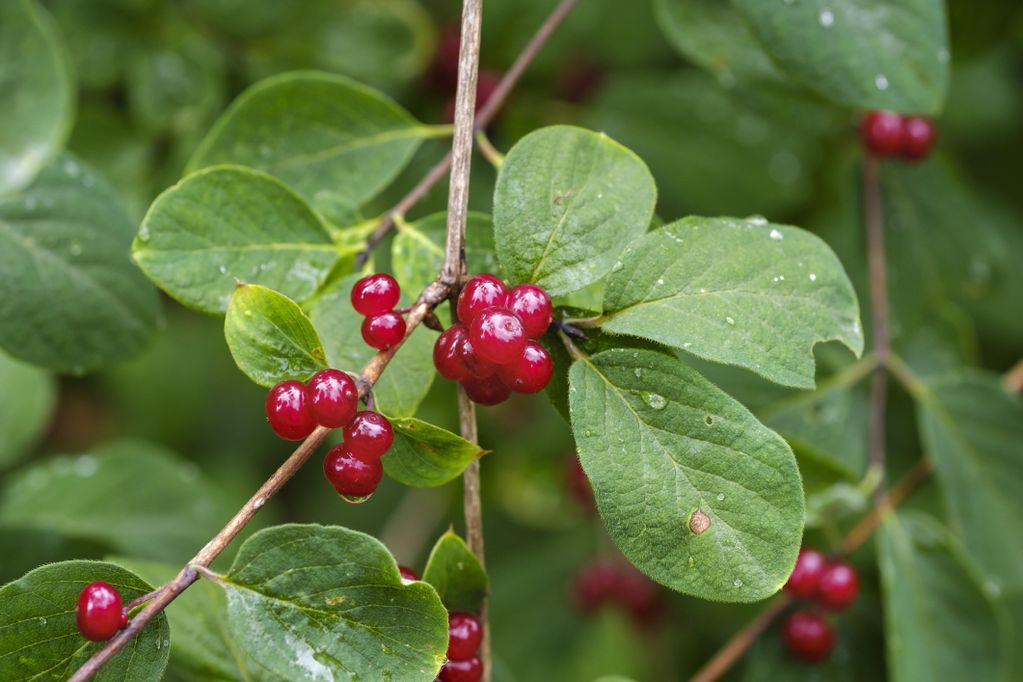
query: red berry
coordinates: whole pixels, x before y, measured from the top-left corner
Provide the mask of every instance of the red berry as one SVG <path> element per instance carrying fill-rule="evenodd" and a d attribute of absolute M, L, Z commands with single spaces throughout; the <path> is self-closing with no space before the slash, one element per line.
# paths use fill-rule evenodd
<path fill-rule="evenodd" d="M 422 580 L 418 574 L 408 567 L 399 565 L 398 567 L 401 578 L 404 581 L 412 582 Z"/>
<path fill-rule="evenodd" d="M 579 610 L 584 613 L 592 611 L 604 604 L 612 597 L 617 580 L 617 572 L 614 566 L 604 562 L 598 562 L 583 567 L 576 577 L 573 587 L 574 600 Z"/>
<path fill-rule="evenodd" d="M 835 644 L 835 638 L 834 633 L 830 625 L 821 615 L 814 612 L 803 611 L 794 613 L 786 620 L 783 630 L 783 637 L 786 645 L 790 652 L 797 657 L 806 661 L 813 662 L 821 661 L 829 655 Z"/>
<path fill-rule="evenodd" d="M 461 347 L 467 336 L 467 331 L 463 325 L 456 323 L 451 326 L 438 337 L 433 350 L 433 359 L 435 367 L 440 375 L 450 380 L 461 381 L 470 377 L 470 371 L 463 361 L 461 355 Z"/>
<path fill-rule="evenodd" d="M 469 326 L 477 314 L 488 308 L 496 306 L 505 306 L 508 298 L 507 288 L 501 280 L 491 274 L 482 274 L 473 277 L 467 281 L 459 296 L 457 304 L 457 312 L 459 320 L 463 325 Z"/>
<path fill-rule="evenodd" d="M 523 393 L 535 393 L 544 389 L 550 380 L 553 370 L 553 365 L 548 351 L 541 345 L 530 340 L 524 348 L 519 359 L 511 364 L 503 365 L 498 368 L 498 375 L 502 382 L 514 392 Z"/>
<path fill-rule="evenodd" d="M 316 427 L 316 422 L 309 408 L 305 385 L 298 381 L 288 380 L 279 383 L 270 390 L 266 399 L 266 415 L 271 427 L 277 435 L 286 440 L 301 440 L 307 437 Z"/>
<path fill-rule="evenodd" d="M 495 375 L 490 377 L 478 378 L 474 377 L 461 382 L 469 398 L 474 402 L 481 405 L 492 406 L 504 401 L 510 396 L 511 390 Z"/>
<path fill-rule="evenodd" d="M 344 444 L 333 447 L 327 454 L 324 460 L 324 472 L 328 480 L 338 493 L 350 497 L 364 497 L 373 493 L 381 480 L 383 473 L 382 465 L 379 459 L 365 460 L 348 451 Z"/>
<path fill-rule="evenodd" d="M 826 564 L 820 574 L 817 601 L 826 608 L 837 611 L 846 609 L 853 603 L 858 592 L 858 578 L 855 569 L 847 563 L 839 561 Z"/>
<path fill-rule="evenodd" d="M 480 357 L 476 351 L 469 337 L 468 330 L 466 330 L 466 334 L 458 349 L 458 356 L 467 369 L 469 373 L 468 379 L 483 379 L 491 377 L 496 373 L 498 366 Z"/>
<path fill-rule="evenodd" d="M 902 132 L 899 152 L 903 157 L 912 160 L 920 160 L 928 157 L 935 140 L 935 128 L 932 120 L 922 117 L 906 117 L 902 123 Z"/>
<path fill-rule="evenodd" d="M 392 310 L 398 303 L 400 296 L 400 288 L 393 276 L 383 273 L 365 276 L 356 282 L 351 291 L 351 302 L 356 311 L 365 316 L 377 315 Z"/>
<path fill-rule="evenodd" d="M 81 592 L 77 600 L 76 617 L 77 627 L 82 636 L 91 641 L 104 641 L 110 639 L 122 626 L 123 617 L 121 596 L 117 590 L 105 582 L 97 581 L 86 586 Z"/>
<path fill-rule="evenodd" d="M 446 662 L 439 672 L 438 679 L 442 682 L 479 682 L 483 674 L 483 668 L 481 660 L 478 657 L 474 656 L 466 660 L 462 660 L 458 661 L 450 660 Z"/>
<path fill-rule="evenodd" d="M 441 30 L 435 54 L 428 75 L 431 85 L 440 92 L 453 91 L 457 84 L 457 79 L 460 44 L 460 25 L 456 23 L 444 26 Z"/>
<path fill-rule="evenodd" d="M 493 95 L 502 79 L 503 75 L 500 71 L 492 69 L 483 68 L 478 71 L 475 111 L 480 111 Z"/>
<path fill-rule="evenodd" d="M 660 592 L 655 584 L 637 569 L 627 564 L 622 566 L 614 592 L 619 603 L 631 617 L 635 625 L 642 627 L 652 626 L 659 618 L 661 611 Z"/>
<path fill-rule="evenodd" d="M 343 371 L 332 369 L 326 369 L 318 372 L 308 381 L 306 391 L 310 411 L 315 420 L 322 426 L 333 428 L 342 427 L 350 421 L 357 410 L 358 402 L 358 389 L 353 379 Z"/>
<path fill-rule="evenodd" d="M 873 111 L 866 114 L 861 121 L 861 138 L 864 145 L 870 152 L 877 156 L 890 156 L 899 152 L 902 144 L 903 132 L 903 119 L 899 114 L 889 111 Z"/>
<path fill-rule="evenodd" d="M 449 617 L 449 643 L 446 655 L 448 659 L 460 661 L 472 658 L 479 648 L 482 641 L 483 633 L 481 622 L 473 615 L 465 612 L 450 612 Z"/>
<path fill-rule="evenodd" d="M 493 307 L 480 312 L 474 319 L 469 329 L 469 337 L 476 354 L 485 360 L 500 365 L 516 362 L 521 356 L 527 340 L 522 324 L 518 317 L 507 308 Z"/>
<path fill-rule="evenodd" d="M 538 339 L 545 333 L 552 320 L 552 304 L 550 298 L 542 288 L 531 284 L 522 284 L 515 287 L 510 291 L 508 299 L 508 306 L 519 318 L 527 336 L 532 339 Z"/>
<path fill-rule="evenodd" d="M 366 410 L 357 413 L 343 430 L 345 447 L 354 455 L 365 460 L 376 460 L 383 456 L 390 448 L 394 437 L 393 429 L 388 419 L 382 415 L 370 410 Z"/>
<path fill-rule="evenodd" d="M 402 316 L 392 311 L 388 311 L 365 319 L 362 324 L 361 330 L 362 336 L 367 345 L 378 350 L 387 350 L 397 345 L 404 339 L 406 331 L 406 322 Z"/>
<path fill-rule="evenodd" d="M 802 599 L 812 599 L 817 595 L 820 577 L 825 565 L 825 557 L 815 549 L 803 547 L 800 551 L 793 570 L 785 586 L 785 590 L 795 597 Z"/>

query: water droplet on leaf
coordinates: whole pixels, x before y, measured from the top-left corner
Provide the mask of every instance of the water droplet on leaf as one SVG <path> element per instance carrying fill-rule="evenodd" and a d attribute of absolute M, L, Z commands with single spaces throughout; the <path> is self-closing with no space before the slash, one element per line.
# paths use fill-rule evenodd
<path fill-rule="evenodd" d="M 655 410 L 663 410 L 667 405 L 667 399 L 659 394 L 651 392 L 643 391 L 641 395 L 645 403 Z"/>

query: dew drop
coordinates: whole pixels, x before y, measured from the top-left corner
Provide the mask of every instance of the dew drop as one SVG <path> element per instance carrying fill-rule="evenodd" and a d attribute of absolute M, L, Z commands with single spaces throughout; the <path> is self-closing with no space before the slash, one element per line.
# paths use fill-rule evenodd
<path fill-rule="evenodd" d="M 218 266 L 218 271 L 222 274 L 226 274 L 227 270 L 226 266 L 222 265 Z"/>
<path fill-rule="evenodd" d="M 1000 596 L 1002 591 L 998 582 L 992 579 L 987 579 L 983 585 L 984 590 L 991 598 L 996 598 Z"/>
<path fill-rule="evenodd" d="M 827 9 L 825 9 L 820 12 L 819 17 L 819 22 L 822 27 L 827 28 L 831 27 L 834 23 L 835 19 L 834 13 Z"/>
<path fill-rule="evenodd" d="M 743 583 L 743 581 L 739 578 L 735 578 L 733 581 L 733 586 L 737 588 L 742 587 Z"/>
<path fill-rule="evenodd" d="M 810 273 L 809 276 L 809 280 L 812 281 L 816 281 L 817 277 L 818 276 L 814 273 Z"/>
<path fill-rule="evenodd" d="M 766 226 L 768 223 L 767 219 L 761 215 L 753 215 L 746 218 L 746 222 L 752 225 L 757 226 Z"/>
<path fill-rule="evenodd" d="M 782 240 L 784 237 L 780 231 L 776 229 L 772 229 L 769 234 L 770 238 L 774 240 Z"/>
<path fill-rule="evenodd" d="M 39 619 L 40 625 L 41 625 L 45 626 L 47 623 L 47 619 L 43 617 L 40 617 Z"/>
<path fill-rule="evenodd" d="M 735 319 L 730 316 L 726 316 L 726 322 L 730 325 L 735 325 Z"/>
<path fill-rule="evenodd" d="M 717 501 L 723 501 L 725 498 L 725 494 L 723 493 L 718 493 L 716 496 Z"/>
<path fill-rule="evenodd" d="M 641 378 L 642 374 L 642 372 L 641 368 L 636 368 L 635 367 L 634 372 L 635 377 L 640 378 Z"/>
<path fill-rule="evenodd" d="M 888 89 L 889 83 L 888 79 L 882 74 L 878 74 L 875 78 L 874 82 L 877 89 L 883 91 Z"/>
<path fill-rule="evenodd" d="M 369 495 L 363 496 L 359 496 L 339 495 L 347 503 L 355 505 L 362 504 L 370 500 L 373 495 L 372 493 Z"/>
<path fill-rule="evenodd" d="M 664 280 L 663 278 L 659 278 L 657 281 L 657 285 L 662 285 L 664 284 Z"/>
<path fill-rule="evenodd" d="M 652 408 L 656 410 L 663 410 L 667 405 L 667 399 L 660 394 L 644 391 L 641 394 L 644 401 Z"/>
<path fill-rule="evenodd" d="M 147 223 L 142 223 L 137 234 L 139 241 L 144 243 L 149 241 L 150 237 L 150 232 Z"/>
<path fill-rule="evenodd" d="M 695 561 L 694 559 L 691 555 L 688 560 L 688 567 L 690 568 L 694 568 L 695 566 Z"/>
<path fill-rule="evenodd" d="M 74 241 L 69 246 L 69 253 L 72 257 L 76 257 L 81 255 L 83 251 L 83 248 L 80 242 Z"/>
<path fill-rule="evenodd" d="M 623 263 L 621 261 L 617 261 L 613 266 L 611 270 L 612 272 L 616 272 L 620 271 L 623 267 Z"/>

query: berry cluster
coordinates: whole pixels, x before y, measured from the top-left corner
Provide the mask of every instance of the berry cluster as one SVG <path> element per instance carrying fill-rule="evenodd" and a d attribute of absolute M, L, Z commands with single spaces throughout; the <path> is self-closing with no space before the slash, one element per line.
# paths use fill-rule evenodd
<path fill-rule="evenodd" d="M 858 592 L 858 579 L 855 569 L 846 562 L 828 560 L 819 552 L 811 548 L 802 548 L 785 588 L 787 592 L 798 599 L 815 601 L 819 606 L 832 611 L 840 611 L 849 607 L 854 601 Z M 790 653 L 801 659 L 812 662 L 823 660 L 829 655 L 835 644 L 835 636 L 832 626 L 819 611 L 796 611 L 784 623 L 783 636 Z"/>
<path fill-rule="evenodd" d="M 449 613 L 449 642 L 446 655 L 448 659 L 438 674 L 439 682 L 479 682 L 483 674 L 483 664 L 477 653 L 483 638 L 483 627 L 477 617 L 470 613 L 454 611 Z"/>
<path fill-rule="evenodd" d="M 306 384 L 295 380 L 281 381 L 270 390 L 266 399 L 266 415 L 271 427 L 277 435 L 286 440 L 302 440 L 309 436 L 318 424 L 330 428 L 336 428 L 347 425 L 357 413 L 358 391 L 354 380 L 344 372 L 334 369 L 325 369 L 314 374 Z"/>
<path fill-rule="evenodd" d="M 860 131 L 863 144 L 873 155 L 880 157 L 900 156 L 909 160 L 920 160 L 926 158 L 930 152 L 935 140 L 935 129 L 933 121 L 925 117 L 913 116 L 904 116 L 891 111 L 871 111 L 865 115 L 861 121 Z"/>
<path fill-rule="evenodd" d="M 86 586 L 79 595 L 76 608 L 76 621 L 78 629 L 82 636 L 91 641 L 107 641 L 128 624 L 128 619 L 119 592 L 108 583 L 97 581 Z"/>
<path fill-rule="evenodd" d="M 583 567 L 577 575 L 573 587 L 573 594 L 578 610 L 584 614 L 593 612 L 605 606 L 617 606 L 626 612 L 637 627 L 648 627 L 656 624 L 661 612 L 661 597 L 660 592 L 655 584 L 631 565 L 621 561 L 597 561 Z"/>
<path fill-rule="evenodd" d="M 362 324 L 361 333 L 364 340 L 369 346 L 378 350 L 387 350 L 397 345 L 404 339 L 406 332 L 406 324 L 404 318 L 394 310 L 400 298 L 400 288 L 396 280 L 388 274 L 380 273 L 364 277 L 355 283 L 350 294 L 352 304 L 355 310 L 365 318 Z"/>
<path fill-rule="evenodd" d="M 457 301 L 458 322 L 441 334 L 434 347 L 433 357 L 437 372 L 448 379 L 462 383 L 470 399 L 481 405 L 495 405 L 507 399 L 512 392 L 535 393 L 545 388 L 552 374 L 553 366 L 548 351 L 534 340 L 541 337 L 552 321 L 552 305 L 550 299 L 542 288 L 531 284 L 521 284 L 509 290 L 499 278 L 489 274 L 472 277 L 466 284 Z"/>
<path fill-rule="evenodd" d="M 328 451 L 323 464 L 325 476 L 337 492 L 347 498 L 365 498 L 372 494 L 380 482 L 383 474 L 382 456 L 390 449 L 394 436 L 391 424 L 383 415 L 370 410 L 357 412 L 343 430 L 344 442 Z"/>

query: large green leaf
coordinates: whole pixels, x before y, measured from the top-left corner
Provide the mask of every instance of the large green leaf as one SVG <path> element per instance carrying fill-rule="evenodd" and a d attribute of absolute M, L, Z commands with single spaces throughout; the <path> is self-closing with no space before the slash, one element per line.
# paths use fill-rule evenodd
<path fill-rule="evenodd" d="M 488 590 L 488 578 L 484 569 L 477 558 L 461 538 L 449 529 L 438 540 L 431 551 L 422 579 L 435 588 L 446 608 L 450 611 L 478 612 Z"/>
<path fill-rule="evenodd" d="M 55 369 L 82 372 L 128 358 L 144 349 L 154 331 L 159 309 L 156 293 L 127 257 L 133 226 L 112 188 L 71 156 L 65 155 L 46 166 L 31 185 L 17 195 L 0 200 L 0 346 L 17 358 Z"/>
<path fill-rule="evenodd" d="M 0 468 L 6 467 L 21 457 L 24 453 L 42 434 L 43 429 L 48 425 L 56 400 L 56 385 L 49 373 L 14 360 L 0 351 L 0 386 L 4 387 L 0 395 Z"/>
<path fill-rule="evenodd" d="M 858 355 L 864 349 L 857 298 L 842 266 L 828 246 L 816 236 L 797 228 L 768 224 L 766 220 L 691 217 L 652 232 L 629 246 L 607 280 L 602 325 L 606 331 L 643 337 L 670 345 L 709 360 L 742 366 L 780 384 L 810 388 L 814 387 L 814 344 L 837 339 Z"/>
<path fill-rule="evenodd" d="M 947 90 L 949 54 L 946 31 L 945 4 L 943 0 L 850 0 L 846 2 L 832 2 L 828 0 L 801 0 L 797 2 L 765 2 L 761 0 L 733 0 L 733 4 L 745 18 L 765 49 L 779 66 L 805 85 L 834 101 L 859 109 L 891 109 L 907 113 L 936 114 L 940 112 Z"/>
<path fill-rule="evenodd" d="M 804 504 L 800 478 L 792 452 L 782 438 L 762 425 L 742 406 L 677 359 L 649 350 L 613 349 L 572 364 L 569 391 L 572 428 L 583 466 L 593 486 L 599 511 L 614 541 L 637 567 L 652 578 L 676 590 L 703 598 L 736 602 L 761 600 L 778 590 L 789 576 L 801 540 Z M 690 516 L 698 510 L 710 519 L 709 529 L 697 535 L 689 530 Z"/>
<path fill-rule="evenodd" d="M 249 657 L 284 679 L 432 680 L 443 662 L 447 644 L 447 614 L 433 588 L 422 582 L 403 584 L 393 557 L 381 543 L 370 536 L 343 528 L 312 525 L 282 525 L 258 532 L 244 543 L 228 575 L 219 583 L 227 593 L 229 627 Z"/>
<path fill-rule="evenodd" d="M 344 249 L 332 243 L 325 222 L 296 194 L 267 174 L 240 167 L 223 166 L 192 174 L 161 194 L 153 203 L 143 221 L 131 250 L 135 261 L 158 286 L 184 304 L 207 313 L 224 313 L 238 280 L 268 286 L 298 301 L 309 297 L 321 286 Z"/>
<path fill-rule="evenodd" d="M 69 134 L 74 110 L 74 91 L 66 57 L 50 16 L 32 0 L 8 0 L 0 4 L 0 111 L 4 112 L 3 124 L 0 128 L 0 196 L 28 185 L 47 161 L 59 152 Z"/>
<path fill-rule="evenodd" d="M 392 478 L 406 485 L 418 487 L 432 487 L 445 484 L 460 475 L 468 465 L 481 454 L 480 447 L 447 430 L 414 418 L 392 419 L 395 437 L 391 448 L 382 460 L 385 472 Z"/>
<path fill-rule="evenodd" d="M 522 138 L 509 152 L 500 168 L 494 198 L 494 219 L 497 254 L 505 274 L 515 282 L 534 282 L 544 287 L 552 296 L 578 290 L 606 275 L 626 245 L 648 228 L 656 200 L 656 187 L 647 167 L 636 155 L 605 135 L 570 126 L 553 126 L 538 130 Z"/>
<path fill-rule="evenodd" d="M 43 566 L 0 588 L 0 678 L 7 681 L 52 680 L 66 679 L 104 645 L 86 640 L 78 633 L 75 611 L 78 595 L 85 586 L 95 581 L 105 581 L 117 589 L 126 603 L 151 591 L 152 587 L 134 574 L 116 565 L 94 561 L 68 561 Z M 167 663 L 170 648 L 168 623 L 161 613 L 105 665 L 94 679 L 98 682 L 160 680 Z"/>

